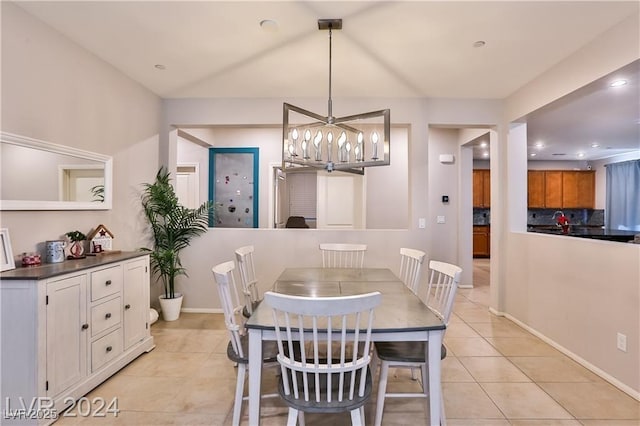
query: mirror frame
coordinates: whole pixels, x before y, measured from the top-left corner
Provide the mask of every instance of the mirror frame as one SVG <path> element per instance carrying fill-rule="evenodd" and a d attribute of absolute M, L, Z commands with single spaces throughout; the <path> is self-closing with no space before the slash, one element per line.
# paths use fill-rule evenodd
<path fill-rule="evenodd" d="M 58 201 L 16 200 L 0 200 L 0 211 L 19 210 L 108 210 L 112 209 L 112 198 L 113 182 L 112 178 L 113 170 L 113 160 L 111 156 L 104 155 L 53 143 L 6 132 L 0 132 L 0 143 L 5 143 L 58 154 L 66 155 L 83 159 L 99 162 L 104 165 L 104 178 L 105 184 L 104 201 L 100 203 L 92 202 Z"/>

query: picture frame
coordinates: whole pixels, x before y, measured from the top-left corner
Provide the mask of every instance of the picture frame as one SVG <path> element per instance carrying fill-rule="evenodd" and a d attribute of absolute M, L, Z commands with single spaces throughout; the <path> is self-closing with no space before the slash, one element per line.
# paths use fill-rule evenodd
<path fill-rule="evenodd" d="M 8 228 L 0 228 L 0 272 L 15 269 L 15 263 L 12 249 L 11 245 L 9 232 Z"/>

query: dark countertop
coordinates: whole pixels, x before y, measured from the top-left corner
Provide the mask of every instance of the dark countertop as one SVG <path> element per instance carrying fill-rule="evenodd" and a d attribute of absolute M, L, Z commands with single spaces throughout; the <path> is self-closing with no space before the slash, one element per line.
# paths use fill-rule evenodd
<path fill-rule="evenodd" d="M 94 256 L 88 256 L 82 259 L 66 260 L 62 262 L 52 264 L 44 263 L 38 266 L 32 266 L 24 267 L 16 265 L 16 269 L 5 271 L 0 274 L 0 281 L 5 280 L 40 280 L 87 269 L 138 257 L 148 255 L 149 252 L 137 251 L 135 252 L 121 252 L 110 254 L 102 254 Z"/>
<path fill-rule="evenodd" d="M 601 227 L 593 226 L 576 225 L 570 226 L 568 234 L 563 234 L 561 229 L 553 225 L 531 225 L 527 227 L 529 232 L 541 233 L 557 235 L 563 235 L 575 237 L 596 239 L 612 241 L 625 242 L 632 241 L 635 235 L 640 233 L 637 231 L 633 231 L 610 229 L 605 229 Z"/>

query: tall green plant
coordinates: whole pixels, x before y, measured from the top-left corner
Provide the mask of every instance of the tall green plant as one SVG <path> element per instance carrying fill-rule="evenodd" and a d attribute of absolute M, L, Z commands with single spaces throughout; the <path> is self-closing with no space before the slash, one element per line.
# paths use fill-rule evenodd
<path fill-rule="evenodd" d="M 209 219 L 213 206 L 211 202 L 206 202 L 195 209 L 187 208 L 180 204 L 170 181 L 170 173 L 165 167 L 161 167 L 156 176 L 155 181 L 151 184 L 144 184 L 141 199 L 145 216 L 149 224 L 153 239 L 153 249 L 144 249 L 150 252 L 150 262 L 152 269 L 161 279 L 164 288 L 165 298 L 175 298 L 175 278 L 180 275 L 188 276 L 185 269 L 181 264 L 180 251 L 189 245 L 192 239 L 206 232 L 208 228 Z"/>

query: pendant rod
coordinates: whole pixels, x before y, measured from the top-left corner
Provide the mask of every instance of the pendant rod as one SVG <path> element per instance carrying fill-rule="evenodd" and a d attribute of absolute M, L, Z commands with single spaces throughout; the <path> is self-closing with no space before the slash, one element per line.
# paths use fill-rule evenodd
<path fill-rule="evenodd" d="M 329 86 L 328 109 L 328 122 L 331 123 L 333 122 L 332 107 L 332 100 L 331 96 L 332 90 L 332 25 L 329 25 Z"/>

